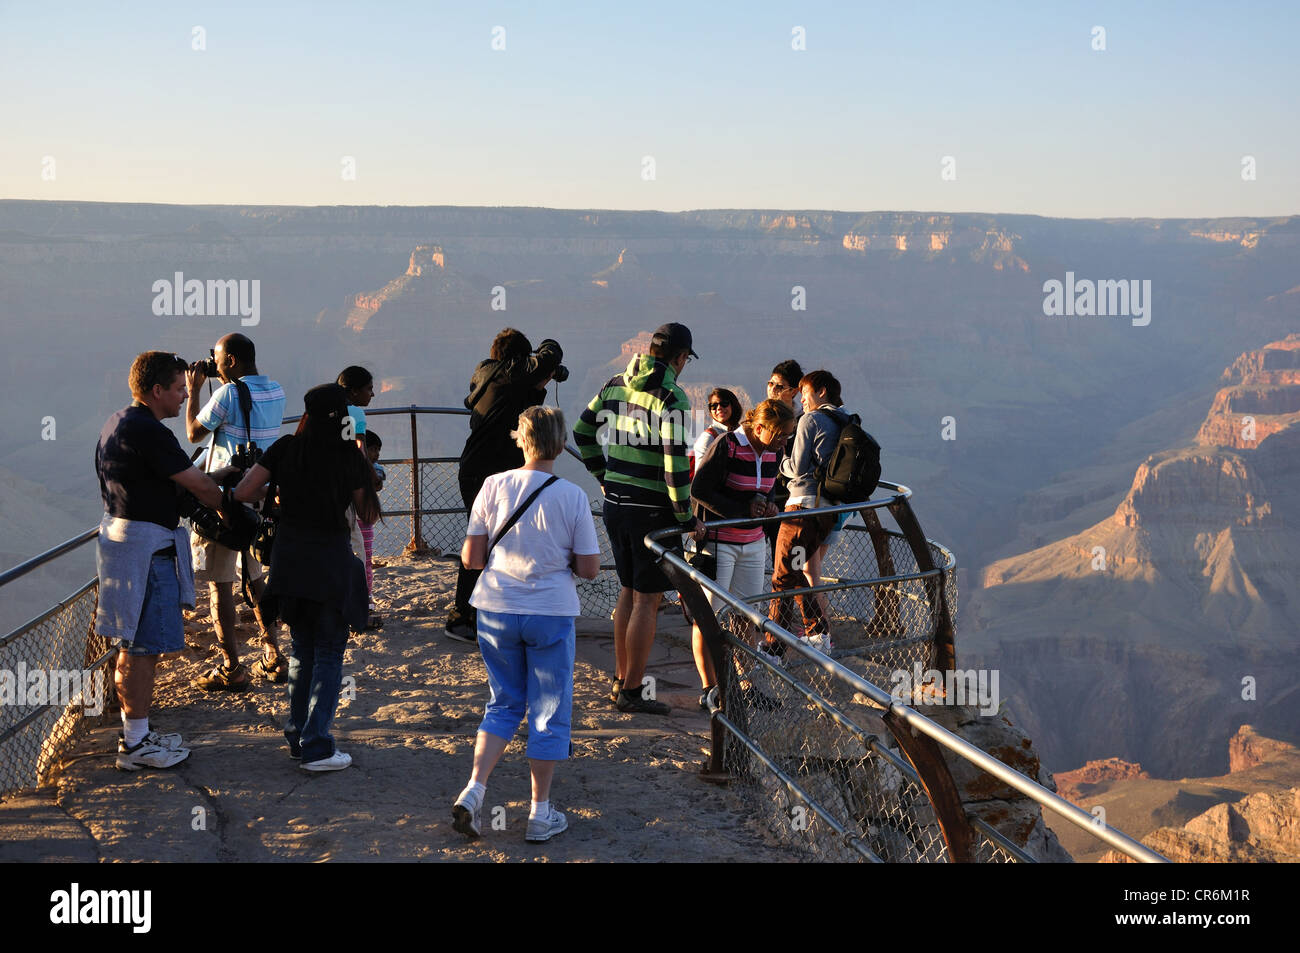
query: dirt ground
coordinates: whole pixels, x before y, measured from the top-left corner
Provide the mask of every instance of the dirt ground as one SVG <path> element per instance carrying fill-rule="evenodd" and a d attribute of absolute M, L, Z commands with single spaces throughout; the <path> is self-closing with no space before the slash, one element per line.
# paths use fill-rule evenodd
<path fill-rule="evenodd" d="M 557 770 L 551 801 L 569 815 L 570 829 L 546 845 L 528 845 L 523 840 L 530 790 L 521 736 L 511 743 L 488 788 L 483 822 L 505 824 L 472 843 L 451 828 L 450 804 L 468 778 L 474 737 L 488 693 L 477 647 L 447 640 L 441 628 L 454 584 L 454 566 L 444 561 L 390 559 L 376 571 L 376 597 L 385 618 L 385 628 L 350 639 L 344 665 L 345 695 L 333 725 L 337 743 L 355 759 L 349 770 L 313 776 L 290 759 L 280 730 L 287 713 L 286 686 L 257 681 L 247 693 L 210 693 L 191 687 L 191 680 L 218 660 L 205 606 L 186 625 L 188 649 L 161 662 L 150 727 L 183 734 L 194 754 L 176 769 L 125 774 L 114 769 L 117 725 L 92 729 L 83 737 L 48 786 L 0 802 L 0 861 L 282 861 L 370 860 L 783 862 L 799 860 L 758 827 L 737 795 L 696 776 L 708 746 L 708 718 L 696 708 L 697 682 L 689 651 L 689 632 L 676 608 L 663 613 L 651 665 L 660 698 L 675 706 L 668 718 L 617 713 L 606 698 L 612 670 L 612 624 L 579 619 L 573 721 L 576 756 Z M 253 624 L 240 623 L 246 664 L 256 658 Z"/>

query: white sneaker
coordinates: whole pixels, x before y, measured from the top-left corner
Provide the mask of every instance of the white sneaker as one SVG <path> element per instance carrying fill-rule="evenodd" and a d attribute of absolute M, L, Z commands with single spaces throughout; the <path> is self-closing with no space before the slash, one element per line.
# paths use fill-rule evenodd
<path fill-rule="evenodd" d="M 548 817 L 529 818 L 525 840 L 530 843 L 542 843 L 567 830 L 568 825 L 566 816 L 551 806 Z"/>
<path fill-rule="evenodd" d="M 181 747 L 175 748 L 153 743 L 148 736 L 133 747 L 127 747 L 123 738 L 119 738 L 119 744 L 116 762 L 116 769 L 124 771 L 134 771 L 146 768 L 164 769 L 173 767 L 187 759 L 191 753 L 189 749 Z"/>
<path fill-rule="evenodd" d="M 150 731 L 143 740 L 152 745 L 165 748 L 178 749 L 184 746 L 182 736 L 178 733 L 162 734 L 156 731 Z M 119 750 L 123 749 L 125 744 L 123 732 L 118 732 Z"/>
<path fill-rule="evenodd" d="M 300 764 L 301 769 L 316 772 L 336 771 L 344 769 L 352 764 L 351 756 L 337 749 L 330 758 Z"/>
<path fill-rule="evenodd" d="M 481 821 L 482 803 L 481 798 L 475 796 L 467 788 L 457 799 L 453 806 L 452 812 L 453 818 L 453 827 L 456 831 L 474 839 L 481 836 Z"/>

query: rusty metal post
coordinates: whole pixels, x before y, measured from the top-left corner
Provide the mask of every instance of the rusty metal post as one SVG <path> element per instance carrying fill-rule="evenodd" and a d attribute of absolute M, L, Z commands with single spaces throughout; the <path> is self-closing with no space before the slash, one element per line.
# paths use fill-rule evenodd
<path fill-rule="evenodd" d="M 939 745 L 931 738 L 918 732 L 914 733 L 908 725 L 891 710 L 882 715 L 882 720 L 917 773 L 922 787 L 932 806 L 952 863 L 969 863 L 974 861 L 973 851 L 974 836 L 963 809 L 959 792 L 945 761 Z"/>
<path fill-rule="evenodd" d="M 945 574 L 940 574 L 926 579 L 924 583 L 935 620 L 935 630 L 932 648 L 932 667 L 940 671 L 947 671 L 956 668 L 955 647 L 955 631 L 950 608 L 947 601 L 945 587 Z M 898 496 L 888 507 L 914 554 L 918 567 L 922 572 L 936 569 L 929 547 L 919 523 L 907 500 Z"/>
<path fill-rule="evenodd" d="M 426 555 L 429 550 L 422 533 L 419 453 L 418 448 L 416 404 L 410 406 L 412 486 L 412 537 L 406 548 L 406 553 L 414 555 Z"/>
<path fill-rule="evenodd" d="M 699 626 L 715 670 L 720 709 L 724 708 L 731 671 L 730 653 L 726 651 L 725 641 L 720 624 L 701 586 L 678 567 L 660 558 L 659 565 L 677 590 L 694 623 Z M 709 759 L 701 768 L 700 778 L 713 783 L 725 783 L 731 779 L 723 764 L 727 728 L 716 718 L 711 716 L 712 746 Z"/>

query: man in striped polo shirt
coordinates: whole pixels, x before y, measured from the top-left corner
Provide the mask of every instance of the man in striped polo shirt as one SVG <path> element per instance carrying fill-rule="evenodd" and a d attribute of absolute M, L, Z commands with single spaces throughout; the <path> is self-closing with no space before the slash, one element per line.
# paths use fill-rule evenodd
<path fill-rule="evenodd" d="M 674 525 L 689 533 L 697 527 L 690 509 L 690 484 L 687 445 L 690 402 L 676 382 L 687 362 L 695 356 L 691 332 L 683 325 L 671 322 L 654 331 L 649 354 L 635 356 L 624 373 L 611 379 L 583 412 L 572 433 L 586 466 L 599 482 L 605 499 L 604 516 L 621 587 L 614 618 L 616 671 L 611 699 L 620 711 L 669 714 L 669 706 L 643 694 L 642 680 L 656 631 L 658 608 L 664 592 L 674 588 L 642 541 L 648 532 Z"/>
<path fill-rule="evenodd" d="M 287 397 L 280 384 L 258 373 L 254 343 L 243 334 L 233 333 L 220 338 L 214 350 L 214 360 L 223 383 L 200 410 L 198 393 L 206 377 L 196 366 L 187 372 L 189 395 L 186 411 L 186 431 L 191 443 L 199 443 L 211 435 L 204 471 L 211 472 L 228 466 L 237 445 L 252 442 L 265 451 L 279 436 Z M 240 663 L 235 631 L 236 615 L 233 588 L 238 576 L 235 551 L 193 534 L 195 580 L 209 583 L 210 610 L 215 620 L 217 638 L 224 663 L 195 681 L 196 686 L 209 690 L 245 690 L 251 685 L 248 673 Z M 284 682 L 287 671 L 274 631 L 263 622 L 260 608 L 255 608 L 262 644 L 262 661 L 258 668 L 270 681 Z M 263 589 L 261 566 L 247 553 L 243 554 L 254 601 L 260 601 Z M 251 399 L 251 412 L 246 419 L 241 408 L 236 381 L 246 383 Z"/>

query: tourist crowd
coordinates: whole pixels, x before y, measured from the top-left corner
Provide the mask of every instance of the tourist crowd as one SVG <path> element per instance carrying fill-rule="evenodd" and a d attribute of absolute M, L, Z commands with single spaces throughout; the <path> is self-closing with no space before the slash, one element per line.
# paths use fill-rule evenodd
<path fill-rule="evenodd" d="M 190 756 L 180 736 L 151 730 L 149 716 L 158 657 L 184 648 L 182 607 L 194 608 L 195 581 L 206 581 L 221 663 L 195 680 L 206 691 L 246 691 L 253 676 L 288 685 L 289 716 L 284 731 L 290 755 L 307 771 L 334 771 L 352 763 L 331 736 L 349 633 L 383 626 L 373 598 L 372 550 L 385 472 L 378 462 L 382 440 L 367 424 L 365 409 L 374 397 L 374 377 L 365 367 L 347 366 L 333 382 L 309 389 L 295 433 L 279 436 L 287 399 L 280 385 L 259 372 L 252 340 L 234 333 L 217 341 L 210 360 L 192 363 L 154 350 L 138 355 L 128 377 L 134 401 L 105 423 L 95 455 L 105 510 L 98 541 L 100 593 L 95 630 L 118 644 L 115 675 L 123 719 L 116 764 L 122 770 L 172 767 Z M 696 354 L 690 329 L 670 322 L 597 392 L 572 426 L 572 441 L 603 495 L 603 519 L 618 579 L 610 701 L 620 713 L 669 714 L 646 675 L 663 595 L 675 588 L 644 537 L 667 528 L 680 532 L 692 566 L 738 597 L 761 594 L 770 563 L 771 592 L 815 587 L 838 524 L 834 516 L 797 514 L 835 502 L 867 499 L 847 492 L 845 462 L 865 435 L 843 407 L 840 382 L 825 369 L 805 374 L 794 359 L 777 363 L 767 380 L 767 398 L 746 410 L 734 389 L 715 387 L 707 397 L 708 424 L 697 433 L 681 377 Z M 545 405 L 547 384 L 568 378 L 559 342 L 547 339 L 535 348 L 519 330 L 504 329 L 473 373 L 465 403 L 471 418 L 457 477 L 469 520 L 445 629 L 450 638 L 479 645 L 490 696 L 477 736 L 469 781 L 453 805 L 454 829 L 477 838 L 488 778 L 525 718 L 533 795 L 526 838 L 540 843 L 567 829 L 567 818 L 549 802 L 554 770 L 570 753 L 578 579 L 596 578 L 601 550 L 587 493 L 553 473 L 570 433 L 561 410 Z M 833 649 L 823 596 L 796 594 L 805 644 L 823 653 Z M 235 636 L 237 582 L 255 613 L 262 648 L 250 667 L 242 664 Z M 698 624 L 691 639 L 701 685 L 700 708 L 710 710 L 718 674 Z M 193 464 L 163 421 L 182 414 L 188 439 L 206 446 Z M 770 614 L 787 627 L 793 622 L 789 600 L 773 599 Z M 769 638 L 760 648 L 777 665 L 785 646 Z M 279 649 L 279 623 L 290 627 L 290 656 Z M 207 378 L 221 382 L 204 403 L 199 391 Z"/>

